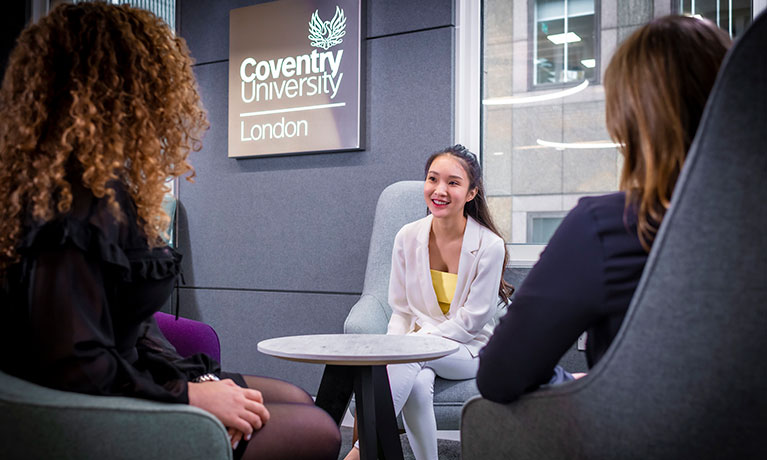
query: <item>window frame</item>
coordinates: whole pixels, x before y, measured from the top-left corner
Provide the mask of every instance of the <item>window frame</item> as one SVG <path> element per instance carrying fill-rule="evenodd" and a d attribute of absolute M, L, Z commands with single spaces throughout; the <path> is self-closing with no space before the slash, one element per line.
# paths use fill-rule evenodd
<path fill-rule="evenodd" d="M 531 237 L 534 233 L 534 219 L 539 218 L 559 218 L 563 219 L 569 211 L 526 211 L 526 222 L 527 226 L 526 239 L 526 244 L 547 246 L 547 243 L 539 243 L 530 241 Z"/>

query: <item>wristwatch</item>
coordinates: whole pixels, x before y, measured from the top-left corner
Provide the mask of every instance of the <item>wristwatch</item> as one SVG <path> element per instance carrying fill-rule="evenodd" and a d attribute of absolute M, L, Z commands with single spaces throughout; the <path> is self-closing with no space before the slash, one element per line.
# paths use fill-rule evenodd
<path fill-rule="evenodd" d="M 199 376 L 193 379 L 192 378 L 192 382 L 197 383 L 199 383 L 211 381 L 219 381 L 220 379 L 219 377 L 212 373 L 208 373 Z"/>

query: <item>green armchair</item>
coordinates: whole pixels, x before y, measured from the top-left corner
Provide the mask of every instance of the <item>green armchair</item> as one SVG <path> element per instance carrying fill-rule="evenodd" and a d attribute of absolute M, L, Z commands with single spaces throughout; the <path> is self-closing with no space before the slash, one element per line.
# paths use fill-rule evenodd
<path fill-rule="evenodd" d="M 198 408 L 183 404 L 171 404 L 121 397 L 92 396 L 49 389 L 0 372 L 0 423 L 3 442 L 3 458 L 16 459 L 54 458 L 59 459 L 168 459 L 172 458 L 195 459 L 231 459 L 232 455 L 225 428 L 214 416 Z"/>

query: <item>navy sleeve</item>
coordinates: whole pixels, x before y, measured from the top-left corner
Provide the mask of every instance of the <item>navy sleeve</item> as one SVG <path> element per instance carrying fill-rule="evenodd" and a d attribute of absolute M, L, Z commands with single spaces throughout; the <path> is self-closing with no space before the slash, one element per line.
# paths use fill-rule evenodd
<path fill-rule="evenodd" d="M 501 320 L 489 342 L 481 351 L 477 383 L 483 398 L 502 403 L 511 402 L 526 392 L 550 381 L 554 368 L 561 357 L 598 315 L 604 298 L 603 261 L 602 247 L 595 223 L 586 203 L 583 199 L 566 217 L 517 292 L 507 314 Z"/>

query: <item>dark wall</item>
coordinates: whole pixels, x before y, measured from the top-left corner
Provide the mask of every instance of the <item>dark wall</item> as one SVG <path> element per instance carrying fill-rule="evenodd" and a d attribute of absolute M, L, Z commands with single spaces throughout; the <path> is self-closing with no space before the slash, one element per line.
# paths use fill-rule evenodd
<path fill-rule="evenodd" d="M 361 292 L 376 199 L 382 190 L 394 181 L 421 179 L 423 164 L 429 153 L 453 143 L 453 106 L 454 16 L 452 0 L 369 0 L 366 7 L 365 141 L 364 151 L 237 160 L 227 157 L 228 16 L 230 10 L 262 2 L 252 0 L 179 0 L 177 28 L 197 61 L 195 70 L 211 124 L 202 151 L 191 156 L 198 174 L 193 185 L 182 181 L 178 188 L 180 202 L 179 241 L 184 257 L 185 286 L 180 288 L 179 303 L 182 315 L 203 320 L 215 327 L 221 338 L 224 369 L 286 378 L 315 393 L 321 371 L 320 366 L 283 361 L 259 354 L 255 349 L 259 340 L 284 335 L 342 332 L 343 320 Z"/>

